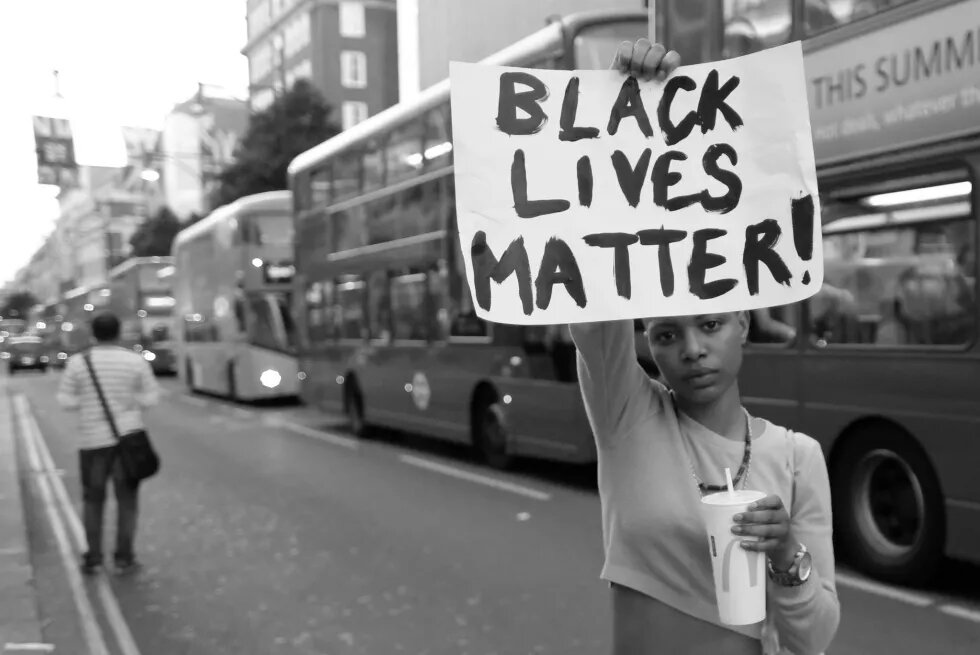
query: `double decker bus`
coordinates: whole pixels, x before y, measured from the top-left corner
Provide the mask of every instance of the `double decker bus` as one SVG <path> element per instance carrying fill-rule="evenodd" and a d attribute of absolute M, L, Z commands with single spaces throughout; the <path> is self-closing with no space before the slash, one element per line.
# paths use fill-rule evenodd
<path fill-rule="evenodd" d="M 293 274 L 293 250 L 292 195 L 286 190 L 246 196 L 217 209 L 197 223 L 181 231 L 175 239 L 172 252 L 176 270 L 173 278 L 176 323 L 174 337 L 178 373 L 190 390 L 222 395 L 235 400 L 254 400 L 297 396 L 299 386 L 294 325 L 290 311 Z"/>
<path fill-rule="evenodd" d="M 854 565 L 877 577 L 898 581 L 926 581 L 943 555 L 980 562 L 980 485 L 974 466 L 980 459 L 980 351 L 976 289 L 980 151 L 980 0 L 893 1 L 875 0 L 665 0 L 657 4 L 656 28 L 661 41 L 680 51 L 686 64 L 721 59 L 799 39 L 803 41 L 811 123 L 821 197 L 826 276 L 822 290 L 807 302 L 771 310 L 773 317 L 790 326 L 790 338 L 751 345 L 743 368 L 742 389 L 751 410 L 817 437 L 824 447 L 831 475 L 837 543 Z"/>
<path fill-rule="evenodd" d="M 176 363 L 172 343 L 174 299 L 171 288 L 175 269 L 172 257 L 136 257 L 125 261 L 111 270 L 108 275 L 110 292 L 109 307 L 120 319 L 122 328 L 121 345 L 132 348 L 141 354 L 157 374 L 176 374 Z"/>
<path fill-rule="evenodd" d="M 296 203 L 297 317 L 301 335 L 301 368 L 307 377 L 301 388 L 304 399 L 327 410 L 345 410 L 356 433 L 367 423 L 392 427 L 474 446 L 488 464 L 503 467 L 516 455 L 572 462 L 595 462 L 596 452 L 576 380 L 575 351 L 566 327 L 491 325 L 477 318 L 466 280 L 456 230 L 449 84 L 448 79 L 298 156 L 290 165 L 290 181 Z M 647 13 L 606 11 L 571 16 L 555 22 L 487 59 L 486 63 L 539 68 L 607 68 L 619 43 L 647 34 Z"/>
<path fill-rule="evenodd" d="M 60 364 L 72 355 L 90 346 L 93 341 L 90 322 L 96 313 L 109 308 L 112 291 L 108 283 L 100 283 L 76 287 L 64 293 L 59 304 L 62 310 L 60 314 L 61 318 L 49 323 L 52 335 L 51 348 L 56 351 Z"/>

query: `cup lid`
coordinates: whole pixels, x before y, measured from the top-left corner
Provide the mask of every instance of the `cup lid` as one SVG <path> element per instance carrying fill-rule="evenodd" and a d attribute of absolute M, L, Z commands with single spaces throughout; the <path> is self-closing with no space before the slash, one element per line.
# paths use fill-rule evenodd
<path fill-rule="evenodd" d="M 701 502 L 705 504 L 716 505 L 739 505 L 756 501 L 767 496 L 764 492 L 753 490 L 737 490 L 733 493 L 726 491 L 717 492 L 701 498 Z"/>

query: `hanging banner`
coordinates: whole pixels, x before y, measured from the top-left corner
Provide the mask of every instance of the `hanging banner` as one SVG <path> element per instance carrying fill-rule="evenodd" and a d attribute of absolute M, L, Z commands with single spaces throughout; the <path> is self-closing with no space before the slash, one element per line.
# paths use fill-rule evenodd
<path fill-rule="evenodd" d="M 77 186 L 77 171 L 71 127 L 68 119 L 43 116 L 33 116 L 33 121 L 38 167 L 38 180 L 40 184 L 55 185 L 65 188 Z"/>
<path fill-rule="evenodd" d="M 742 310 L 792 303 L 813 295 L 822 285 L 823 267 L 817 187 L 801 46 L 795 43 L 735 59 L 680 68 L 666 81 L 645 81 L 613 71 L 564 71 L 521 69 L 452 62 L 451 91 L 458 229 L 467 278 L 480 318 L 514 324 L 553 324 Z"/>

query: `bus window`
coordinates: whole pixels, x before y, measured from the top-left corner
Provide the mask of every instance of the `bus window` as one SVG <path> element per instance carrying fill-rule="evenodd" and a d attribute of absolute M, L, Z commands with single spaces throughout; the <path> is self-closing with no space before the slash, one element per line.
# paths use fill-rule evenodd
<path fill-rule="evenodd" d="M 722 58 L 736 57 L 788 42 L 792 29 L 792 9 L 790 0 L 723 0 L 723 41 Z"/>
<path fill-rule="evenodd" d="M 289 299 L 286 293 L 279 292 L 275 293 L 264 293 L 248 298 L 253 320 L 250 329 L 250 343 L 258 346 L 285 352 L 292 351 L 295 333 L 289 310 Z"/>
<path fill-rule="evenodd" d="M 361 190 L 361 156 L 359 151 L 354 150 L 340 153 L 333 162 L 333 182 L 331 203 L 335 203 L 358 196 Z"/>
<path fill-rule="evenodd" d="M 291 216 L 287 214 L 275 215 L 257 215 L 240 218 L 240 230 L 243 234 L 243 242 L 248 244 L 264 246 L 273 245 L 293 245 L 293 225 Z"/>
<path fill-rule="evenodd" d="M 385 170 L 385 148 L 383 142 L 379 139 L 375 139 L 366 144 L 363 152 L 362 169 L 362 189 L 363 193 L 369 193 L 382 188 L 386 185 Z"/>
<path fill-rule="evenodd" d="M 425 140 L 424 161 L 425 168 L 429 170 L 435 170 L 452 164 L 452 141 L 448 107 L 448 103 L 430 110 L 425 116 Z"/>
<path fill-rule="evenodd" d="M 449 269 L 447 260 L 441 259 L 429 272 L 428 276 L 429 294 L 431 306 L 434 310 L 431 328 L 433 340 L 443 342 L 448 340 L 451 332 L 451 320 L 449 308 Z"/>
<path fill-rule="evenodd" d="M 363 339 L 365 335 L 364 296 L 364 282 L 356 276 L 344 276 L 336 289 L 336 306 L 339 337 L 343 339 Z"/>
<path fill-rule="evenodd" d="M 394 129 L 388 139 L 385 152 L 386 156 L 387 184 L 395 184 L 418 175 L 423 166 L 423 140 L 425 125 L 416 118 Z"/>
<path fill-rule="evenodd" d="M 804 0 L 804 7 L 803 14 L 805 35 L 810 36 L 871 16 L 891 8 L 910 2 L 912 0 Z"/>
<path fill-rule="evenodd" d="M 579 69 L 607 69 L 613 58 L 620 43 L 625 40 L 634 41 L 639 38 L 647 36 L 647 22 L 633 21 L 624 21 L 597 25 L 582 30 L 574 37 L 574 68 Z"/>
<path fill-rule="evenodd" d="M 330 342 L 337 336 L 334 306 L 335 301 L 334 286 L 332 280 L 323 282 L 315 282 L 309 285 L 306 292 L 307 326 L 308 338 L 311 346 L 319 346 Z"/>
<path fill-rule="evenodd" d="M 466 277 L 465 264 L 462 256 L 459 238 L 454 212 L 450 216 L 448 229 L 452 237 L 452 245 L 449 253 L 448 272 L 448 310 L 450 325 L 450 336 L 460 338 L 488 338 L 490 334 L 488 324 L 476 315 L 473 301 Z M 453 202 L 452 185 L 449 185 L 448 201 L 451 207 Z"/>
<path fill-rule="evenodd" d="M 429 315 L 427 304 L 427 274 L 415 272 L 391 278 L 391 289 L 390 296 L 393 330 L 393 337 L 397 340 L 427 340 L 428 325 L 426 320 L 420 320 Z"/>
<path fill-rule="evenodd" d="M 340 252 L 361 247 L 368 244 L 367 223 L 367 206 L 362 204 L 337 211 L 330 216 L 332 235 L 330 250 L 334 252 Z"/>
<path fill-rule="evenodd" d="M 749 311 L 749 327 L 748 342 L 756 344 L 787 344 L 794 341 L 797 333 L 797 305 L 784 305 L 757 309 Z"/>
<path fill-rule="evenodd" d="M 970 344 L 975 337 L 976 279 L 976 226 L 970 208 L 971 183 L 963 179 L 953 182 L 914 186 L 854 197 L 832 199 L 823 203 L 825 278 L 822 288 L 810 301 L 810 329 L 818 345 L 837 343 L 858 343 L 884 346 L 923 345 L 953 346 Z"/>
<path fill-rule="evenodd" d="M 315 208 L 321 208 L 327 206 L 331 200 L 332 176 L 332 169 L 329 163 L 327 163 L 311 173 L 308 192 L 304 195 L 312 199 L 307 201 L 305 208 L 302 204 L 300 209 Z"/>
<path fill-rule="evenodd" d="M 392 336 L 391 329 L 391 321 L 388 272 L 380 269 L 369 274 L 367 280 L 368 324 L 369 338 L 390 342 Z"/>

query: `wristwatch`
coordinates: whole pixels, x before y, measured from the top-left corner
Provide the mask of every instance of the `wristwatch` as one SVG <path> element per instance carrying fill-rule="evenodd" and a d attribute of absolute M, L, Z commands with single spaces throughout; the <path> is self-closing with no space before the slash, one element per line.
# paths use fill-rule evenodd
<path fill-rule="evenodd" d="M 812 567 L 812 560 L 811 555 L 806 546 L 801 543 L 792 563 L 788 570 L 782 571 L 775 569 L 771 559 L 767 559 L 768 574 L 770 579 L 777 584 L 791 587 L 803 585 L 810 578 Z"/>

